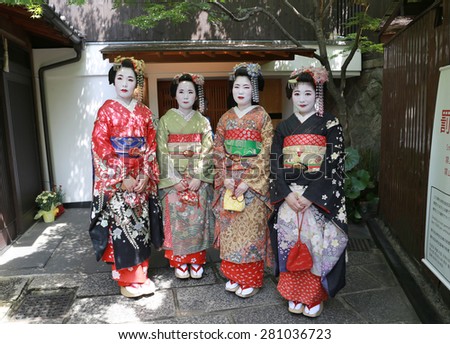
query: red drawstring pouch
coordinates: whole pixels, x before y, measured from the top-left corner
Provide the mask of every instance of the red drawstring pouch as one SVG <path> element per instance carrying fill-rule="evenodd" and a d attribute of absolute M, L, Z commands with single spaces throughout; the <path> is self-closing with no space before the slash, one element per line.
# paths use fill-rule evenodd
<path fill-rule="evenodd" d="M 286 269 L 291 272 L 293 272 L 312 269 L 313 264 L 312 257 L 306 244 L 303 243 L 300 238 L 301 229 L 304 215 L 302 215 L 302 222 L 299 221 L 299 215 L 297 215 L 299 225 L 298 232 L 298 240 L 291 249 L 288 255 L 286 265 Z"/>

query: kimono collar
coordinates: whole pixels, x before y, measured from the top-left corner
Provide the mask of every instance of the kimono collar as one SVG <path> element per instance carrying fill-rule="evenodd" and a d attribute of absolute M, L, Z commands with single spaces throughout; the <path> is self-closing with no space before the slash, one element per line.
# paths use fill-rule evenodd
<path fill-rule="evenodd" d="M 241 110 L 236 106 L 235 105 L 234 110 L 236 114 L 239 118 L 241 118 L 256 107 L 258 106 L 256 105 L 252 105 L 243 110 Z"/>
<path fill-rule="evenodd" d="M 188 122 L 194 115 L 196 111 L 197 110 L 192 110 L 187 114 L 183 113 L 181 110 L 174 108 L 172 109 Z"/>
<path fill-rule="evenodd" d="M 304 116 L 299 114 L 298 112 L 295 112 L 295 115 L 300 122 L 303 123 L 309 118 L 314 115 L 317 113 L 314 113 L 307 115 Z"/>
<path fill-rule="evenodd" d="M 137 104 L 137 100 L 136 99 L 132 99 L 129 104 L 125 103 L 124 101 L 119 98 L 115 98 L 115 100 L 132 113 L 133 113 L 134 109 Z"/>

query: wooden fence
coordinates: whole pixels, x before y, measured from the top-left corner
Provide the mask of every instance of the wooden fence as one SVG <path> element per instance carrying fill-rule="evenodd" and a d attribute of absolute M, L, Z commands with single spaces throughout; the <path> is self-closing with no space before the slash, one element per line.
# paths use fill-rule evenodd
<path fill-rule="evenodd" d="M 379 185 L 380 203 L 380 217 L 398 239 L 409 255 L 418 261 L 424 257 L 424 244 L 429 163 L 433 123 L 440 67 L 450 64 L 450 29 L 449 25 L 450 9 L 449 1 L 446 0 L 435 4 L 389 42 L 385 47 L 383 85 L 383 110 L 381 141 L 380 181 Z"/>

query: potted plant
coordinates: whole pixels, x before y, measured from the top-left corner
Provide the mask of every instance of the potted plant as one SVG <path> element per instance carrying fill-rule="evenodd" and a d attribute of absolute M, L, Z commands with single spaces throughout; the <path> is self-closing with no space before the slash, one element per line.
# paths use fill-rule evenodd
<path fill-rule="evenodd" d="M 56 218 L 63 214 L 65 210 L 63 203 L 63 199 L 64 195 L 61 184 L 58 188 L 55 184 L 52 189 L 53 192 L 56 193 L 57 199 L 55 204 L 58 210 L 57 215 L 56 213 Z"/>
<path fill-rule="evenodd" d="M 43 191 L 37 196 L 35 200 L 38 205 L 39 209 L 40 209 L 34 218 L 34 219 L 38 219 L 41 217 L 43 217 L 45 223 L 53 222 L 55 220 L 55 216 L 58 211 L 56 204 L 58 197 L 56 192 L 50 191 Z"/>
<path fill-rule="evenodd" d="M 360 161 L 360 155 L 357 149 L 350 147 L 346 149 L 345 171 L 346 173 L 344 188 L 346 200 L 346 206 L 348 218 L 354 222 L 360 222 L 363 218 L 363 216 L 373 212 L 377 208 L 379 199 L 376 193 L 375 183 L 367 169 L 357 168 Z"/>

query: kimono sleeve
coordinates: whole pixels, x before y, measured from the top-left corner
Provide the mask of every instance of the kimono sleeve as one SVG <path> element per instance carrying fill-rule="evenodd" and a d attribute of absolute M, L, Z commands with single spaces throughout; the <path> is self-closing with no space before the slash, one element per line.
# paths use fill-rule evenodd
<path fill-rule="evenodd" d="M 110 130 L 111 122 L 108 115 L 108 112 L 103 105 L 98 112 L 92 134 L 92 151 L 95 177 L 103 182 L 104 187 L 112 187 L 119 188 L 123 179 L 125 179 L 127 175 L 127 170 L 123 160 L 115 153 L 115 150 L 111 143 L 110 138 L 111 137 Z"/>
<path fill-rule="evenodd" d="M 171 187 L 180 182 L 182 178 L 178 174 L 175 170 L 174 162 L 169 153 L 168 146 L 169 128 L 168 130 L 167 121 L 164 115 L 159 122 L 157 133 L 157 155 L 159 166 L 160 171 L 160 175 L 159 188 L 163 189 L 164 188 Z"/>
<path fill-rule="evenodd" d="M 214 178 L 213 171 L 213 146 L 212 131 L 210 123 L 205 117 L 203 117 L 202 130 L 202 144 L 200 156 L 195 160 L 195 164 L 193 173 L 192 177 L 208 183 L 212 183 Z"/>
<path fill-rule="evenodd" d="M 147 135 L 146 139 L 147 147 L 144 153 L 143 158 L 144 167 L 143 165 L 143 171 L 145 175 L 149 176 L 150 180 L 155 184 L 158 184 L 159 180 L 159 169 L 156 157 L 157 142 L 156 141 L 156 132 L 155 128 L 153 124 L 152 115 L 148 109 L 149 115 L 149 119 L 146 130 Z"/>
<path fill-rule="evenodd" d="M 278 126 L 275 132 L 271 149 L 271 154 L 270 158 L 271 166 L 270 194 L 271 203 L 275 204 L 283 200 L 288 196 L 291 191 L 290 187 L 286 181 L 286 174 L 284 170 L 283 163 L 283 144 L 285 136 L 285 122 L 281 122 Z"/>
<path fill-rule="evenodd" d="M 216 189 L 220 189 L 223 187 L 224 181 L 226 177 L 225 156 L 224 140 L 225 132 L 225 124 L 226 120 L 224 114 L 220 119 L 218 123 L 215 135 L 214 142 L 214 164 L 215 168 L 214 187 Z"/>
<path fill-rule="evenodd" d="M 254 191 L 262 195 L 266 195 L 268 191 L 269 187 L 270 163 L 270 152 L 273 136 L 273 128 L 270 116 L 264 111 L 262 115 L 264 116 L 262 130 L 261 129 L 262 145 L 260 153 L 255 157 L 247 158 L 247 162 L 249 167 L 242 176 L 242 180 Z"/>
<path fill-rule="evenodd" d="M 311 181 L 308 186 L 303 195 L 305 197 L 328 213 L 335 213 L 338 211 L 335 207 L 339 207 L 342 202 L 344 195 L 343 187 L 345 174 L 344 171 L 344 148 L 342 128 L 337 119 L 327 122 L 327 133 L 326 137 L 327 143 L 325 157 L 320 168 L 320 178 Z"/>

